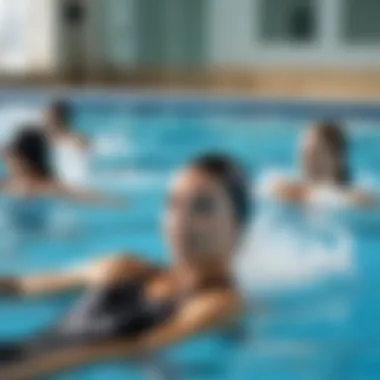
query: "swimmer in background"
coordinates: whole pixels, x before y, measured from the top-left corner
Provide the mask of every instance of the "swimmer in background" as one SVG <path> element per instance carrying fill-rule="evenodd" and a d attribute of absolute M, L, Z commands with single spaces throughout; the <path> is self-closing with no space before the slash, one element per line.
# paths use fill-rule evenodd
<path fill-rule="evenodd" d="M 366 205 L 372 203 L 370 196 L 363 191 L 353 187 L 351 180 L 351 175 L 348 160 L 348 143 L 347 138 L 343 129 L 340 125 L 332 121 L 323 121 L 309 127 L 302 141 L 302 146 L 301 159 L 303 178 L 299 179 L 280 180 L 273 186 L 274 194 L 281 200 L 298 203 L 323 203 L 324 201 L 339 204 Z"/>
<path fill-rule="evenodd" d="M 59 178 L 64 182 L 72 186 L 83 186 L 87 178 L 89 167 L 89 158 L 90 150 L 89 142 L 86 137 L 73 130 L 72 119 L 73 112 L 69 103 L 62 100 L 58 100 L 51 103 L 45 112 L 45 121 L 47 132 L 51 142 L 52 148 L 52 154 L 55 170 Z"/>
<path fill-rule="evenodd" d="M 67 273 L 17 278 L 4 278 L 0 280 L 0 292 L 5 296 L 33 296 L 86 288 L 87 292 L 77 306 L 65 317 L 46 332 L 23 343 L 0 344 L 0 377 L 10 380 L 33 379 L 59 372 L 66 369 L 101 360 L 131 357 L 152 352 L 207 330 L 227 325 L 235 321 L 244 308 L 242 297 L 235 282 L 233 271 L 234 257 L 249 217 L 250 199 L 248 181 L 240 167 L 228 157 L 217 155 L 209 155 L 198 158 L 179 173 L 171 188 L 165 216 L 165 229 L 172 255 L 172 262 L 167 268 L 128 255 L 110 259 Z"/>
<path fill-rule="evenodd" d="M 82 202 L 97 203 L 108 203 L 105 197 L 90 191 L 70 187 L 63 183 L 56 177 L 51 164 L 50 144 L 45 134 L 39 126 L 27 125 L 20 129 L 9 146 L 5 149 L 4 156 L 5 163 L 7 170 L 7 176 L 0 180 L 0 192 L 8 195 L 22 197 L 40 197 L 53 196 L 64 197 Z"/>

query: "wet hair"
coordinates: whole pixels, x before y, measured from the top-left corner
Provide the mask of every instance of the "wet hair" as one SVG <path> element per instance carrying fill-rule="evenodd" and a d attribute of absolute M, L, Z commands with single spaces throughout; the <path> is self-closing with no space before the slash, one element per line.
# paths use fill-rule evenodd
<path fill-rule="evenodd" d="M 23 159 L 35 172 L 43 177 L 49 178 L 53 176 L 50 163 L 50 155 L 49 144 L 47 139 L 43 132 L 40 131 L 38 126 L 26 125 L 17 133 L 9 148 L 11 152 Z"/>
<path fill-rule="evenodd" d="M 224 189 L 233 207 L 237 223 L 238 223 L 239 227 L 244 227 L 248 220 L 250 215 L 251 207 L 248 177 L 243 169 L 235 160 L 228 156 L 223 154 L 207 154 L 198 157 L 191 163 L 190 167 L 197 169 L 216 179 Z"/>
<path fill-rule="evenodd" d="M 320 122 L 316 126 L 316 130 L 318 134 L 323 141 L 327 148 L 331 150 L 338 162 L 338 167 L 334 179 L 338 184 L 343 185 L 349 185 L 351 178 L 348 162 L 348 143 L 347 138 L 343 130 L 342 126 L 338 123 L 334 121 L 330 120 L 325 120 Z"/>
<path fill-rule="evenodd" d="M 63 100 L 56 100 L 50 104 L 49 109 L 55 116 L 60 122 L 63 126 L 67 126 L 71 124 L 72 114 L 71 106 L 70 105 L 67 101 Z"/>

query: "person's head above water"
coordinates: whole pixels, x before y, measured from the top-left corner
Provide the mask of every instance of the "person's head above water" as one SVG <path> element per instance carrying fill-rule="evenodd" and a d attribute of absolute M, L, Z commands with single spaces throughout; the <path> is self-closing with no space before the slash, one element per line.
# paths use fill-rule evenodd
<path fill-rule="evenodd" d="M 348 164 L 348 143 L 347 138 L 343 129 L 339 124 L 333 121 L 323 121 L 311 126 L 304 136 L 302 150 L 302 162 L 304 174 L 307 180 L 328 182 L 336 185 L 343 186 L 348 185 L 350 180 L 350 176 Z"/>
<path fill-rule="evenodd" d="M 41 127 L 26 125 L 18 132 L 8 147 L 7 152 L 7 162 L 10 172 L 15 175 L 32 176 L 40 178 L 48 178 L 52 177 L 52 172 L 50 164 L 50 157 L 49 144 L 44 133 L 41 131 Z"/>
<path fill-rule="evenodd" d="M 50 132 L 55 133 L 63 132 L 69 130 L 71 125 L 72 113 L 70 104 L 66 101 L 62 100 L 56 100 L 50 104 L 46 111 L 46 115 L 45 115 L 47 127 Z"/>
<path fill-rule="evenodd" d="M 232 254 L 237 247 L 240 237 L 249 218 L 250 206 L 249 181 L 241 167 L 230 158 L 223 155 L 204 155 L 194 161 L 178 174 L 173 184 L 169 200 L 165 223 L 167 235 L 177 263 L 193 269 L 217 270 L 224 267 L 227 271 L 230 265 Z"/>

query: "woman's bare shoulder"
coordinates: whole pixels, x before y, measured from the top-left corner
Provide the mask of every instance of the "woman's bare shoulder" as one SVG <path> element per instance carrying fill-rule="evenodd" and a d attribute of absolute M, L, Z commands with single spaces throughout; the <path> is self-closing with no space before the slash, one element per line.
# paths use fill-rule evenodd
<path fill-rule="evenodd" d="M 103 258 L 91 265 L 79 268 L 79 272 L 91 283 L 100 283 L 104 285 L 118 283 L 126 280 L 125 279 L 143 276 L 156 273 L 162 270 L 159 266 L 149 261 L 142 259 L 141 256 L 136 253 L 124 252 L 110 255 L 108 254 Z"/>
<path fill-rule="evenodd" d="M 142 343 L 149 348 L 154 347 L 161 347 L 173 342 L 182 340 L 206 330 L 213 329 L 228 325 L 233 322 L 236 322 L 244 310 L 244 304 L 243 299 L 236 290 L 228 289 L 215 289 L 199 293 L 182 304 L 171 320 L 164 326 L 159 327 L 158 330 L 149 335 L 148 340 Z"/>

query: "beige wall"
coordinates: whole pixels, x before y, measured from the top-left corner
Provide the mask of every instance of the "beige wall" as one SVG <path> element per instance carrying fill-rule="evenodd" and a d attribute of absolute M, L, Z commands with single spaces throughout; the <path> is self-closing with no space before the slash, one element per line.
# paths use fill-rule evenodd
<path fill-rule="evenodd" d="M 29 48 L 27 54 L 28 58 L 27 59 L 30 71 L 34 73 L 43 73 L 47 74 L 54 73 L 58 64 L 57 46 L 58 40 L 57 17 L 55 4 L 55 0 L 34 0 L 28 4 L 28 10 L 30 26 L 28 37 L 28 44 Z"/>

